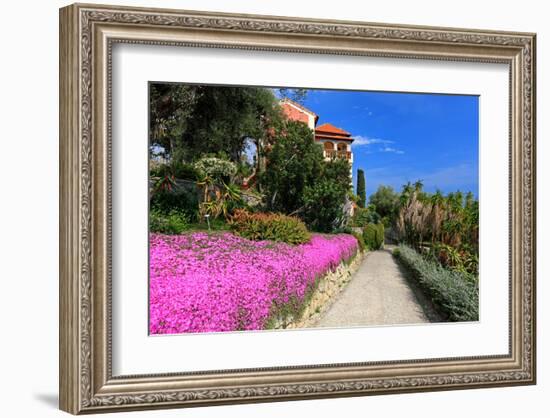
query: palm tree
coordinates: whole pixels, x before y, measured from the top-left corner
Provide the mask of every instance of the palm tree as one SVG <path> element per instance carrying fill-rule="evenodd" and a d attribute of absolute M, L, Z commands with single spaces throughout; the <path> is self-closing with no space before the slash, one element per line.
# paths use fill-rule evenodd
<path fill-rule="evenodd" d="M 400 204 L 400 206 L 405 206 L 409 200 L 410 197 L 413 190 L 413 186 L 409 180 L 405 185 L 403 185 L 401 194 L 399 198 Z"/>
<path fill-rule="evenodd" d="M 423 187 L 423 181 L 421 180 L 417 180 L 414 184 L 414 190 L 418 193 L 422 191 Z"/>

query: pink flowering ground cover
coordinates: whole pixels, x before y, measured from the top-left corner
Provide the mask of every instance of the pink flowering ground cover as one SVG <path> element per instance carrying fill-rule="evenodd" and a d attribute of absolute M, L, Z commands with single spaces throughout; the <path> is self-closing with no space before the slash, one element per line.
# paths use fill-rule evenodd
<path fill-rule="evenodd" d="M 181 235 L 150 234 L 150 308 L 149 329 L 151 334 L 162 334 L 256 330 L 264 329 L 276 310 L 289 305 L 295 306 L 302 303 L 307 293 L 319 278 L 356 254 L 358 248 L 356 239 L 350 235 L 313 235 L 310 242 L 296 246 L 268 241 L 252 241 L 227 233 L 195 232 Z"/>

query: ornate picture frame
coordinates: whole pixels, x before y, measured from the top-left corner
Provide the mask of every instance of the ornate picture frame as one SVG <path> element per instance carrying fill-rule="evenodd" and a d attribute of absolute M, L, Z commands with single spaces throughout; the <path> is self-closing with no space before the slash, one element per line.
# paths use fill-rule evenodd
<path fill-rule="evenodd" d="M 60 408 L 73 414 L 238 403 L 305 399 L 535 384 L 536 375 L 535 246 L 535 34 L 319 20 L 296 18 L 74 4 L 60 10 L 60 390 Z M 115 43 L 240 49 L 254 51 L 304 52 L 314 54 L 354 55 L 506 64 L 509 68 L 510 178 L 509 220 L 510 230 L 510 317 L 509 353 L 505 355 L 334 364 L 195 372 L 180 372 L 134 376 L 112 376 L 112 287 L 111 211 L 112 129 L 111 122 L 112 48 Z"/>

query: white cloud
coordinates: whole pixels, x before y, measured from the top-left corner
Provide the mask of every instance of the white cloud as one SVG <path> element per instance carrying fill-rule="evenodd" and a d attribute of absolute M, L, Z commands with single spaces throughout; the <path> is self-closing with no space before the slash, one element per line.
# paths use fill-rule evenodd
<path fill-rule="evenodd" d="M 364 136 L 358 135 L 353 138 L 355 139 L 353 143 L 354 146 L 366 146 L 374 144 L 392 144 L 393 142 L 394 141 L 378 138 L 372 138 Z"/>
<path fill-rule="evenodd" d="M 367 147 L 371 145 L 381 145 L 377 152 L 388 152 L 398 154 L 404 154 L 404 151 L 398 149 L 393 147 L 389 146 L 389 144 L 394 144 L 394 141 L 380 138 L 374 138 L 358 135 L 356 135 L 353 144 L 354 147 L 361 146 Z M 366 153 L 376 152 L 376 150 L 368 149 Z"/>
<path fill-rule="evenodd" d="M 404 151 L 391 147 L 385 146 L 387 147 L 380 148 L 379 151 L 382 152 L 386 152 L 398 154 L 404 154 Z"/>
<path fill-rule="evenodd" d="M 355 137 L 355 141 L 353 141 L 353 146 L 358 147 L 364 146 L 367 147 L 374 144 L 378 145 L 382 145 L 378 150 L 378 152 L 391 152 L 395 154 L 405 154 L 405 151 L 389 146 L 389 144 L 394 144 L 394 141 L 390 141 L 389 139 L 376 138 L 372 138 L 365 136 L 358 135 Z M 369 153 L 373 152 L 373 150 L 366 151 Z"/>

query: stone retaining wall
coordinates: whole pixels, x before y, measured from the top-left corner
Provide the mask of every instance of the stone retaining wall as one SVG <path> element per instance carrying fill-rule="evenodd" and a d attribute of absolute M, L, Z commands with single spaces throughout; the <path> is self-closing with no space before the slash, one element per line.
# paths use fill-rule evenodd
<path fill-rule="evenodd" d="M 275 322 L 273 329 L 282 329 L 305 328 L 313 326 L 322 315 L 332 304 L 337 296 L 345 287 L 359 267 L 363 259 L 365 254 L 359 251 L 355 257 L 349 262 L 343 262 L 333 271 L 331 271 L 321 278 L 308 304 L 303 311 L 299 318 L 292 317 L 278 318 Z"/>

